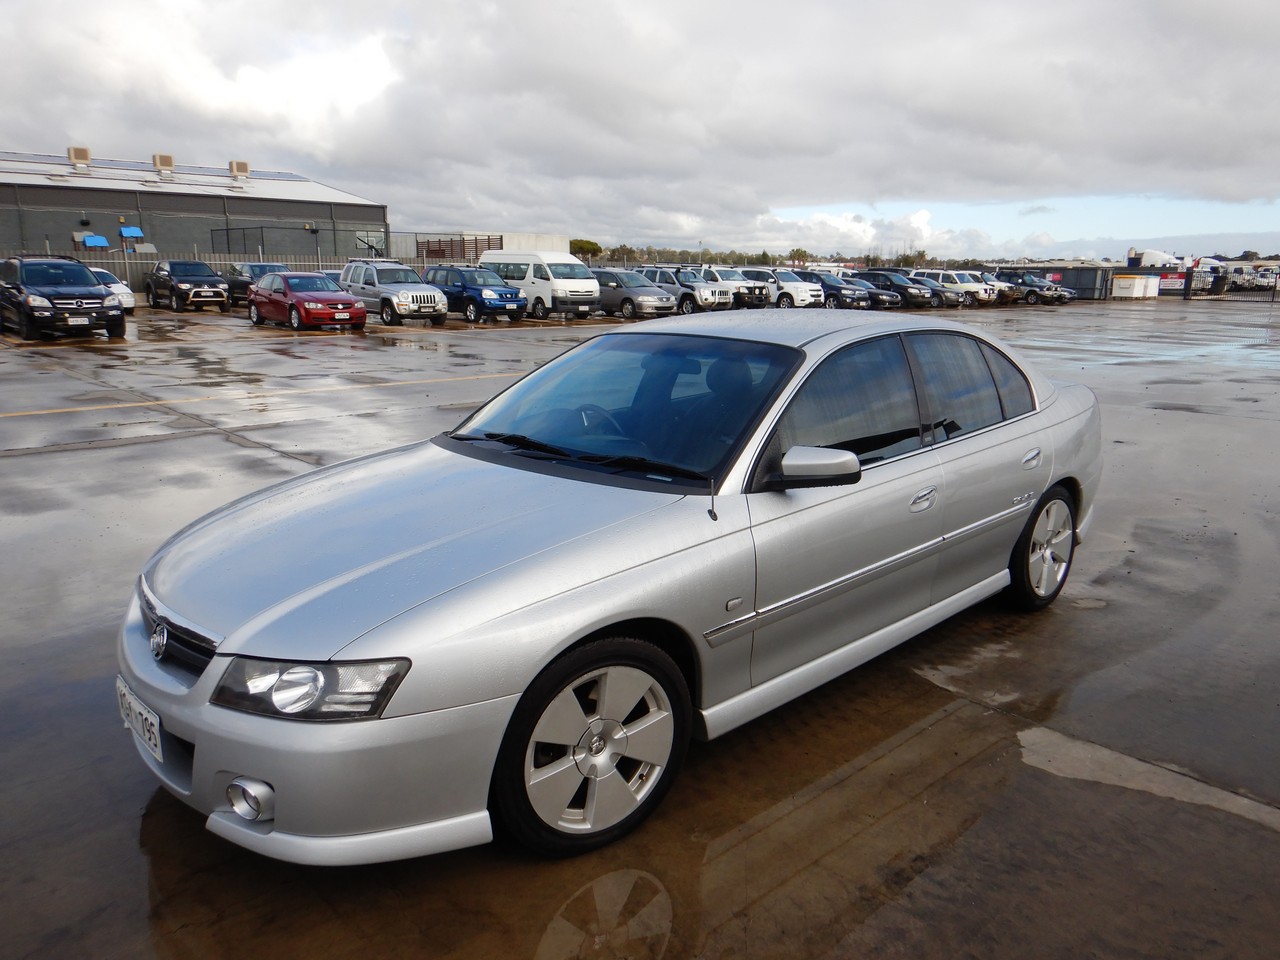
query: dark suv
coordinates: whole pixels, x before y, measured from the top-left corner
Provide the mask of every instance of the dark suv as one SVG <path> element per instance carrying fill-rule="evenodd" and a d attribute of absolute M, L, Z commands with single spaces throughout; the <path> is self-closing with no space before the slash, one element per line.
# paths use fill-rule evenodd
<path fill-rule="evenodd" d="M 847 283 L 842 279 L 828 272 L 797 269 L 791 270 L 802 280 L 820 285 L 823 290 L 824 306 L 829 309 L 841 308 L 850 309 L 868 309 L 871 304 L 870 294 L 865 288 Z"/>
<path fill-rule="evenodd" d="M 205 305 L 216 305 L 223 313 L 230 312 L 231 305 L 228 295 L 228 282 L 220 276 L 204 261 L 164 260 L 156 262 L 145 280 L 148 305 L 154 309 L 160 301 L 167 301 L 175 312 L 180 312 L 188 308 L 199 309 Z"/>
<path fill-rule="evenodd" d="M 288 272 L 290 268 L 283 263 L 263 262 L 235 262 L 225 269 L 219 274 L 228 284 L 228 301 L 233 307 L 239 303 L 247 303 L 249 298 L 249 288 L 266 274 Z"/>
<path fill-rule="evenodd" d="M 445 296 L 449 311 L 462 313 L 467 322 L 480 322 L 489 317 L 501 316 L 511 320 L 523 320 L 528 300 L 519 289 L 509 285 L 491 269 L 459 265 L 439 265 L 425 268 L 421 274 L 423 282 L 439 289 Z"/>
<path fill-rule="evenodd" d="M 73 257 L 20 255 L 8 258 L 0 266 L 0 331 L 6 325 L 13 327 L 24 340 L 36 340 L 47 330 L 77 333 L 101 329 L 110 337 L 124 337 L 126 320 L 118 297 L 99 281 L 85 264 Z"/>

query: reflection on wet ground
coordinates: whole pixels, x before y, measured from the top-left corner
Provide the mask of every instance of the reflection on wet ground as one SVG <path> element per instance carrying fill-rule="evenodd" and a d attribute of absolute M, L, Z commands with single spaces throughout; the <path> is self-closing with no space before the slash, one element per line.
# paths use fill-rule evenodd
<path fill-rule="evenodd" d="M 1280 453 L 1280 353 L 1267 306 L 1179 301 L 963 312 L 961 319 L 995 330 L 1056 375 L 1090 383 L 1104 404 L 1107 474 L 1097 524 L 1060 602 L 1040 615 L 1012 614 L 992 600 L 724 738 L 695 747 L 668 801 L 638 833 L 603 851 L 567 861 L 535 861 L 501 844 L 408 862 L 323 871 L 264 860 L 204 832 L 201 818 L 155 785 L 115 717 L 113 635 L 137 569 L 165 536 L 212 507 L 281 477 L 448 428 L 479 402 L 595 328 L 587 324 L 292 333 L 221 315 L 138 316 L 124 342 L 0 340 L 0 499 L 6 542 L 0 732 L 6 870 L 0 879 L 6 957 L 286 956 L 796 958 L 1269 957 L 1280 934 L 1280 768 L 1276 764 L 1280 679 L 1273 569 L 1280 542 L 1275 476 Z"/>

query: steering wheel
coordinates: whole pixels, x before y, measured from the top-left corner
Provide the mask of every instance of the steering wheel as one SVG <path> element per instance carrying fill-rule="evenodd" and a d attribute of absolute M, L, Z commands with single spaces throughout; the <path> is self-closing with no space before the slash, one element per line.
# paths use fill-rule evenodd
<path fill-rule="evenodd" d="M 627 436 L 625 432 L 611 414 L 603 407 L 594 403 L 584 403 L 575 408 L 574 412 L 580 419 L 585 433 L 610 434 L 617 436 Z M 595 422 L 595 430 L 592 423 L 593 418 Z M 600 425 L 608 429 L 599 429 Z"/>

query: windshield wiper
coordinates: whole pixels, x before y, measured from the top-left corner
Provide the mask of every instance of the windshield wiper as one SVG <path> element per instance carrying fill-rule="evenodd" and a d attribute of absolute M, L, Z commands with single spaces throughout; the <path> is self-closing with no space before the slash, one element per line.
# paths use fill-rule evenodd
<path fill-rule="evenodd" d="M 575 459 L 579 461 L 607 467 L 613 467 L 622 470 L 631 470 L 665 474 L 674 477 L 704 481 L 711 481 L 709 475 L 681 466 L 634 455 L 579 455 Z"/>
<path fill-rule="evenodd" d="M 570 457 L 569 452 L 553 445 L 521 434 L 497 432 L 490 431 L 479 435 L 455 433 L 448 434 L 451 439 L 469 441 L 478 441 L 482 440 L 503 443 L 518 449 L 546 454 L 559 457 Z"/>

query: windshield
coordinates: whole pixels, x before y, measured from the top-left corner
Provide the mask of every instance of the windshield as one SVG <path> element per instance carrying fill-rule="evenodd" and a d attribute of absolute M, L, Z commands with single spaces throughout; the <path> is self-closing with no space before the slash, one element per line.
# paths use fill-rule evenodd
<path fill-rule="evenodd" d="M 100 282 L 86 266 L 81 263 L 68 260 L 63 261 L 23 264 L 23 282 L 36 286 L 99 286 Z"/>
<path fill-rule="evenodd" d="M 321 275 L 314 276 L 296 276 L 288 278 L 288 284 L 290 289 L 295 292 L 342 292 L 340 287 L 329 278 Z"/>
<path fill-rule="evenodd" d="M 465 270 L 461 271 L 463 277 L 466 282 L 473 285 L 484 286 L 506 286 L 505 282 L 496 273 L 491 270 L 485 269 L 477 269 L 473 270 Z"/>
<path fill-rule="evenodd" d="M 735 269 L 718 269 L 717 271 L 722 281 L 742 281 L 746 280 L 743 274 L 739 271 Z"/>
<path fill-rule="evenodd" d="M 217 275 L 208 264 L 203 262 L 171 261 L 170 266 L 170 271 L 173 276 L 217 278 Z"/>
<path fill-rule="evenodd" d="M 862 289 L 871 290 L 877 289 L 867 281 L 856 278 L 842 278 L 844 283 L 862 288 Z"/>
<path fill-rule="evenodd" d="M 676 272 L 677 280 L 682 283 L 705 283 L 710 282 L 704 277 L 695 271 L 687 269 L 683 269 Z"/>
<path fill-rule="evenodd" d="M 635 473 L 669 482 L 694 482 L 700 488 L 724 470 L 801 355 L 791 348 L 748 341 L 670 334 L 606 334 L 560 356 L 518 382 L 463 423 L 451 436 L 466 439 L 489 439 L 502 444 L 509 438 L 527 455 L 570 461 L 598 470 Z M 668 475 L 657 464 L 675 468 Z M 624 466 L 609 462 L 621 458 Z"/>
<path fill-rule="evenodd" d="M 396 283 L 407 284 L 418 284 L 422 282 L 419 276 L 409 268 L 403 267 L 385 268 L 377 270 L 378 284 L 392 284 Z"/>
<path fill-rule="evenodd" d="M 552 276 L 558 279 L 593 279 L 594 275 L 581 263 L 549 263 L 547 266 Z"/>
<path fill-rule="evenodd" d="M 96 268 L 92 268 L 93 275 L 101 282 L 105 284 L 119 284 L 120 282 L 115 276 L 105 269 Z"/>
<path fill-rule="evenodd" d="M 846 284 L 845 280 L 832 274 L 826 273 L 816 273 L 814 275 L 819 283 L 825 283 L 838 286 Z"/>
<path fill-rule="evenodd" d="M 257 279 L 269 273 L 276 272 L 285 272 L 289 269 L 286 265 L 277 263 L 248 264 L 248 272 L 252 278 Z"/>
<path fill-rule="evenodd" d="M 774 274 L 778 281 L 783 282 L 802 282 L 798 276 L 792 272 L 787 270 L 775 270 Z"/>
<path fill-rule="evenodd" d="M 615 274 L 620 285 L 625 288 L 637 288 L 652 287 L 652 282 L 643 276 L 633 271 L 616 271 Z"/>

